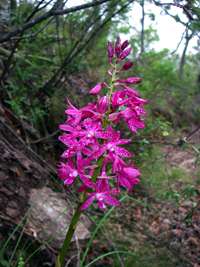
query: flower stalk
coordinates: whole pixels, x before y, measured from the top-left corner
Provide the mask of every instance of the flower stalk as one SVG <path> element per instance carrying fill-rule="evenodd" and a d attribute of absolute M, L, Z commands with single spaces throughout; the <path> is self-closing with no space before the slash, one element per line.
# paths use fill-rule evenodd
<path fill-rule="evenodd" d="M 79 204 L 71 220 L 71 222 L 68 229 L 65 239 L 58 255 L 56 259 L 56 263 L 55 267 L 64 267 L 65 265 L 65 256 L 66 256 L 69 249 L 70 245 L 72 239 L 77 226 L 79 220 L 82 212 L 80 208 L 82 206 L 80 205 Z"/>
<path fill-rule="evenodd" d="M 70 102 L 65 112 L 67 116 L 65 123 L 59 126 L 64 133 L 58 138 L 67 148 L 61 156 L 61 162 L 58 169 L 58 176 L 63 180 L 65 187 L 75 183 L 78 187 L 78 192 L 82 192 L 80 202 L 73 216 L 61 249 L 56 260 L 56 267 L 64 267 L 65 261 L 65 256 L 67 253 L 74 233 L 83 210 L 87 209 L 93 202 L 97 202 L 98 207 L 103 210 L 108 206 L 118 206 L 120 203 L 117 198 L 120 194 L 121 186 L 130 192 L 139 181 L 140 172 L 134 165 L 132 161 L 133 154 L 122 146 L 131 143 L 131 139 L 122 139 L 120 131 L 115 129 L 117 124 L 122 120 L 126 123 L 129 129 L 134 133 L 139 129 L 144 128 L 143 116 L 146 114 L 143 108 L 147 101 L 141 98 L 136 90 L 130 86 L 138 83 L 142 80 L 138 77 L 130 77 L 123 79 L 119 79 L 118 74 L 128 70 L 132 67 L 133 63 L 129 60 L 124 63 L 124 61 L 129 55 L 131 51 L 128 41 L 121 42 L 120 38 L 113 44 L 109 41 L 107 50 L 109 63 L 111 68 L 108 72 L 111 78 L 109 86 L 104 82 L 100 82 L 90 90 L 90 94 L 95 95 L 100 95 L 102 90 L 107 88 L 106 96 L 98 96 L 97 101 L 90 103 L 79 109 L 73 106 Z"/>

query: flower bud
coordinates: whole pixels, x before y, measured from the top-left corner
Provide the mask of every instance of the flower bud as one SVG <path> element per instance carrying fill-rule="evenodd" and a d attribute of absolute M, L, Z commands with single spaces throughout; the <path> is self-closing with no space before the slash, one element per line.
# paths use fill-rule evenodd
<path fill-rule="evenodd" d="M 91 94 L 95 95 L 99 93 L 102 89 L 103 88 L 105 87 L 105 83 L 98 83 L 97 85 L 93 87 L 90 91 L 90 95 Z"/>
<path fill-rule="evenodd" d="M 135 84 L 140 83 L 142 79 L 138 77 L 130 77 L 126 79 L 120 79 L 116 81 L 120 83 L 131 84 Z"/>
<path fill-rule="evenodd" d="M 119 57 L 121 50 L 121 40 L 118 36 L 117 39 L 115 43 L 115 53 L 117 57 Z"/>
<path fill-rule="evenodd" d="M 131 47 L 129 48 L 128 48 L 122 52 L 121 51 L 120 58 L 121 60 L 125 59 L 130 53 L 132 49 Z"/>
<path fill-rule="evenodd" d="M 126 70 L 130 69 L 133 65 L 134 64 L 130 61 L 129 61 L 125 62 L 126 63 L 122 66 L 122 70 Z"/>
<path fill-rule="evenodd" d="M 98 109 L 100 113 L 105 113 L 107 111 L 109 103 L 109 99 L 108 96 L 104 96 L 100 98 L 97 104 L 98 104 Z"/>
<path fill-rule="evenodd" d="M 140 174 L 139 170 L 135 169 L 137 168 L 129 167 L 125 167 L 124 166 L 123 171 L 127 176 L 132 177 L 136 177 L 140 176 Z"/>
<path fill-rule="evenodd" d="M 127 40 L 123 42 L 121 46 L 121 49 L 124 50 L 129 44 L 128 40 Z"/>
<path fill-rule="evenodd" d="M 114 55 L 114 50 L 113 46 L 111 42 L 108 42 L 107 49 L 108 57 L 109 59 L 109 61 L 110 63 Z"/>

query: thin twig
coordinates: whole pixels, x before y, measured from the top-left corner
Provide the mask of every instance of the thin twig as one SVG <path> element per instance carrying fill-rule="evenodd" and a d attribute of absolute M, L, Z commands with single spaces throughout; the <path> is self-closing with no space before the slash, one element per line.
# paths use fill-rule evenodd
<path fill-rule="evenodd" d="M 177 51 L 183 40 L 185 36 L 185 34 L 187 30 L 188 29 L 185 29 L 181 36 L 180 40 L 177 46 L 171 53 L 172 56 L 176 51 Z"/>
<path fill-rule="evenodd" d="M 84 43 L 76 50 L 74 54 L 72 54 L 68 59 L 67 57 L 67 62 L 64 62 L 68 64 L 71 63 L 72 60 L 86 48 L 91 41 L 102 29 L 104 27 L 110 22 L 113 17 L 120 13 L 131 4 L 135 0 L 131 0 L 129 1 L 119 9 L 106 18 L 105 19 L 98 27 L 94 29 Z M 59 78 L 55 84 L 55 86 L 57 86 L 64 74 L 64 72 L 63 70 L 66 64 L 64 64 L 62 70 L 60 71 L 62 71 L 59 77 Z"/>
<path fill-rule="evenodd" d="M 34 141 L 31 141 L 30 144 L 35 144 L 40 143 L 49 139 L 50 139 L 55 136 L 59 133 L 59 130 L 57 130 L 47 136 L 41 138 Z"/>
<path fill-rule="evenodd" d="M 6 42 L 7 41 L 11 39 L 12 37 L 23 33 L 27 30 L 47 19 L 50 17 L 55 16 L 65 15 L 78 11 L 86 9 L 92 7 L 100 5 L 109 1 L 111 0 L 99 0 L 97 1 L 93 1 L 89 3 L 61 10 L 50 10 L 48 11 L 44 14 L 38 17 L 33 19 L 22 26 L 8 33 L 3 35 L 0 39 L 0 43 Z"/>

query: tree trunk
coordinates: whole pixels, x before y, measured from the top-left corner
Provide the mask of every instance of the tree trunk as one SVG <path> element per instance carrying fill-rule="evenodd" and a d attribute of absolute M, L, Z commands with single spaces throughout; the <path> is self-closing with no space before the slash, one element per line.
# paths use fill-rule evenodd
<path fill-rule="evenodd" d="M 144 4 L 144 0 L 141 0 L 142 15 L 141 22 L 141 39 L 140 54 L 143 54 L 145 49 L 144 48 L 144 25 L 145 15 Z"/>
<path fill-rule="evenodd" d="M 186 40 L 184 48 L 182 54 L 180 61 L 179 70 L 179 78 L 181 79 L 183 76 L 184 66 L 185 64 L 186 54 L 188 47 L 189 43 L 193 36 L 193 34 L 192 32 L 189 36 L 188 32 L 186 32 L 186 36 L 185 38 Z"/>

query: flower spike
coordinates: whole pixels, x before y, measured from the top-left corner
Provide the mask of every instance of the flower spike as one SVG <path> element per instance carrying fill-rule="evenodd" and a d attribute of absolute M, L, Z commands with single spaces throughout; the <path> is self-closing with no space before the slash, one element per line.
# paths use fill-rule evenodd
<path fill-rule="evenodd" d="M 111 78 L 110 84 L 103 82 L 98 83 L 90 90 L 90 94 L 97 96 L 96 100 L 79 109 L 68 101 L 68 105 L 65 111 L 67 118 L 59 127 L 63 134 L 58 138 L 65 146 L 65 150 L 61 156 L 61 162 L 58 166 L 58 175 L 67 187 L 76 184 L 80 193 L 84 193 L 85 198 L 81 205 L 80 210 L 85 210 L 95 203 L 99 208 L 103 210 L 108 206 L 117 206 L 120 204 L 118 198 L 121 187 L 125 188 L 130 192 L 139 181 L 140 172 L 133 164 L 133 155 L 128 149 L 131 143 L 131 139 L 125 139 L 120 131 L 115 128 L 121 121 L 127 125 L 128 129 L 135 133 L 140 129 L 144 128 L 144 116 L 145 114 L 144 105 L 148 102 L 140 97 L 139 92 L 128 86 L 140 83 L 142 78 L 136 77 L 120 78 L 120 73 L 130 69 L 133 65 L 132 61 L 128 60 L 124 62 L 131 52 L 131 48 L 128 41 L 121 42 L 119 36 L 115 43 L 108 42 L 107 47 L 108 60 L 110 64 L 108 73 Z M 105 95 L 101 94 L 105 91 Z"/>

